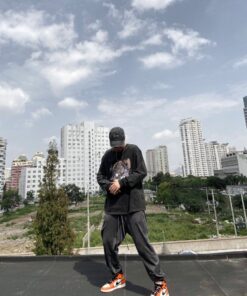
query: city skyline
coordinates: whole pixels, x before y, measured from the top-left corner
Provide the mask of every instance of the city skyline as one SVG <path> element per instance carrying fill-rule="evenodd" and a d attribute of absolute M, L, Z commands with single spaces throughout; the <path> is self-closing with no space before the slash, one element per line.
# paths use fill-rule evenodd
<path fill-rule="evenodd" d="M 246 145 L 246 129 L 243 112 L 243 98 L 247 93 L 247 83 L 244 78 L 247 68 L 246 49 L 242 41 L 247 38 L 245 12 L 247 8 L 247 3 L 238 0 L 232 3 L 221 0 L 210 0 L 205 2 L 193 0 L 157 0 L 99 1 L 59 0 L 38 2 L 33 0 L 22 2 L 16 0 L 0 1 L 0 63 L 1 67 L 0 92 L 0 136 L 7 140 L 7 167 L 11 166 L 12 160 L 24 153 L 30 158 L 37 151 L 46 152 L 50 138 L 54 138 L 60 143 L 60 128 L 68 123 L 77 124 L 83 121 L 94 121 L 98 124 L 106 127 L 121 126 L 126 130 L 127 142 L 136 144 L 141 148 L 144 155 L 146 150 L 161 145 L 167 145 L 171 172 L 184 162 L 179 134 L 179 123 L 183 118 L 194 117 L 202 123 L 204 137 L 209 141 L 216 141 L 234 146 L 241 151 Z"/>

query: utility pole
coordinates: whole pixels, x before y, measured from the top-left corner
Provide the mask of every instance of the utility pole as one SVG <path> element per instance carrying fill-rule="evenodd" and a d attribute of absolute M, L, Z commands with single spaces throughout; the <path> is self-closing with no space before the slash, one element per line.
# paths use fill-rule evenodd
<path fill-rule="evenodd" d="M 236 227 L 235 218 L 234 212 L 232 204 L 232 198 L 230 193 L 228 193 L 230 204 L 232 216 L 234 228 L 235 236 L 237 236 L 237 231 Z"/>
<path fill-rule="evenodd" d="M 216 224 L 217 237 L 219 237 L 220 233 L 219 235 L 219 228 L 217 216 L 216 207 L 215 203 L 214 192 L 212 188 L 211 191 L 213 202 L 213 206 L 215 218 Z"/>
<path fill-rule="evenodd" d="M 209 215 L 210 215 L 210 208 L 208 194 L 208 189 L 206 186 L 206 191 L 207 203 Z"/>
<path fill-rule="evenodd" d="M 244 201 L 244 194 L 245 193 L 241 192 L 241 197 L 243 209 L 245 221 L 245 226 L 247 229 L 247 219 L 245 206 Z"/>
<path fill-rule="evenodd" d="M 88 187 L 87 194 L 87 231 L 88 237 L 87 235 L 88 241 L 88 252 L 90 248 L 90 216 L 89 201 L 89 189 Z"/>

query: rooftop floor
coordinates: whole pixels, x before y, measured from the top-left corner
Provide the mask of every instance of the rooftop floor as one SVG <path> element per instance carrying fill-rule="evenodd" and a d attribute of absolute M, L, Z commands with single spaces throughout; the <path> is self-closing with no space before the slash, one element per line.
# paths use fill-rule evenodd
<path fill-rule="evenodd" d="M 65 296 L 102 295 L 99 289 L 102 284 L 109 280 L 110 276 L 106 268 L 103 256 L 74 256 L 72 257 L 0 257 L 0 295 L 5 296 L 13 296 L 17 295 L 30 296 Z M 247 253 L 238 253 L 238 254 L 188 255 L 181 255 L 177 256 L 171 255 L 160 257 L 162 266 L 166 272 L 171 296 L 247 296 Z M 126 288 L 109 293 L 114 296 L 126 295 L 130 296 L 143 295 L 150 295 L 153 284 L 147 275 L 139 256 L 122 256 L 121 260 L 127 279 L 127 284 Z"/>

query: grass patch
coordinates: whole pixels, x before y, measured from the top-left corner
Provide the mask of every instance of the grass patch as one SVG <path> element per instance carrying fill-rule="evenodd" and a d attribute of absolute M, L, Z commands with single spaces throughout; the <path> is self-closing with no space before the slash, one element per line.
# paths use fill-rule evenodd
<path fill-rule="evenodd" d="M 16 224 L 15 222 L 9 222 L 11 223 L 7 223 L 6 222 L 5 227 L 10 227 Z"/>
<path fill-rule="evenodd" d="M 21 237 L 17 235 L 12 235 L 6 238 L 9 240 L 16 240 Z"/>
<path fill-rule="evenodd" d="M 28 214 L 32 213 L 36 211 L 37 207 L 36 205 L 28 205 L 23 208 L 17 210 L 13 212 L 5 213 L 3 215 L 0 219 L 0 223 L 3 223 L 8 222 L 15 219 L 22 217 Z"/>
<path fill-rule="evenodd" d="M 73 247 L 76 248 L 82 248 L 83 238 L 87 232 L 87 218 L 86 216 L 82 216 L 80 217 L 74 217 L 70 218 L 70 224 L 76 235 L 76 238 Z M 100 231 L 96 230 L 91 233 L 90 241 L 92 246 L 96 246 L 98 241 L 101 240 L 100 235 Z M 97 229 L 97 227 L 100 223 L 102 219 L 102 212 L 101 212 L 97 215 L 93 215 L 95 216 L 90 217 L 90 225 L 94 225 Z M 93 233 L 98 233 L 96 234 Z"/>

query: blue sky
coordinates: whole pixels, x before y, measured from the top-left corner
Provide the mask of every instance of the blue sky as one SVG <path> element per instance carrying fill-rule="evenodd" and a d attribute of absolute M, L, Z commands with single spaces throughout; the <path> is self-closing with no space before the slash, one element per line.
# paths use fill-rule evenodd
<path fill-rule="evenodd" d="M 171 170 L 175 168 L 183 161 L 178 126 L 181 118 L 194 117 L 201 121 L 204 138 L 208 141 L 216 140 L 227 143 L 240 149 L 247 145 L 242 99 L 247 93 L 247 21 L 246 16 L 247 2 L 243 0 L 209 0 L 205 1 L 191 0 L 68 0 L 38 1 L 0 0 L 0 135 L 8 140 L 7 165 L 20 154 L 26 154 L 29 158 L 37 151 L 46 151 L 49 140 L 54 137 L 59 143 L 61 127 L 69 123 L 91 120 L 108 127 L 121 126 L 126 130 L 127 141 L 139 145 L 143 151 L 161 145 L 167 145 Z"/>

